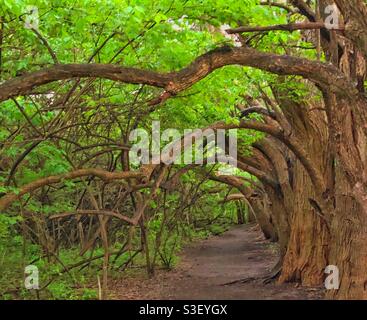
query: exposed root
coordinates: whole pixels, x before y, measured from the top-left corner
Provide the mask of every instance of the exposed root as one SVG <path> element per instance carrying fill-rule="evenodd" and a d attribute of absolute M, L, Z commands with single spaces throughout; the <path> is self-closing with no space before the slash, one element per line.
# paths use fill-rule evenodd
<path fill-rule="evenodd" d="M 252 283 L 251 282 L 266 284 L 270 284 L 276 281 L 280 275 L 282 268 L 282 261 L 279 261 L 270 273 L 264 276 L 255 278 L 254 277 L 250 277 L 233 281 L 226 283 L 220 285 L 223 286 L 228 286 L 238 284 Z"/>

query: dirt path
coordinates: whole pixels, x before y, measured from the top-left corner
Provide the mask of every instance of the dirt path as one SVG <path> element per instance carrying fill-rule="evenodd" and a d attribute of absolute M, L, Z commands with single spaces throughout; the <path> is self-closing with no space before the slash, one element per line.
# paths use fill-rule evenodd
<path fill-rule="evenodd" d="M 276 247 L 263 239 L 260 232 L 253 226 L 236 226 L 221 236 L 217 237 L 212 237 L 206 240 L 195 243 L 185 249 L 178 267 L 172 272 L 159 272 L 155 278 L 148 280 L 143 279 L 120 282 L 115 285 L 114 292 L 118 292 L 115 298 L 124 299 L 203 299 L 211 300 L 222 299 L 226 300 L 235 299 L 320 299 L 321 295 L 320 290 L 312 289 L 297 288 L 292 285 L 282 285 L 270 284 L 266 285 L 259 281 L 223 286 L 223 284 L 240 279 L 251 277 L 258 278 L 270 271 L 277 261 Z"/>

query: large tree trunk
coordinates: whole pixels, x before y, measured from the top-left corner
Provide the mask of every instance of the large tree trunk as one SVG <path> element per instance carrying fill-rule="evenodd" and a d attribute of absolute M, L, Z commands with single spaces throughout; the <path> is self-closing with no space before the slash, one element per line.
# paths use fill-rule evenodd
<path fill-rule="evenodd" d="M 338 267 L 340 276 L 340 290 L 330 290 L 327 294 L 328 298 L 345 299 L 367 299 L 367 277 L 366 273 L 367 263 L 367 132 L 366 128 L 367 118 L 367 100 L 363 94 L 356 93 L 352 96 L 341 92 L 339 94 L 331 93 L 324 93 L 331 120 L 332 133 L 337 156 L 336 181 L 336 209 L 332 217 L 331 230 L 332 237 L 329 264 Z M 360 72 L 365 74 L 365 68 Z"/>
<path fill-rule="evenodd" d="M 286 253 L 284 257 L 282 272 L 279 281 L 284 282 L 296 281 L 307 286 L 318 286 L 323 283 L 324 271 L 328 264 L 329 242 L 329 237 L 328 223 L 320 216 L 326 212 L 321 212 L 317 202 L 320 197 L 312 182 L 309 174 L 299 159 L 286 149 L 284 152 L 287 158 L 291 189 L 291 193 L 286 194 L 288 210 L 291 214 L 289 220 L 291 231 Z M 316 101 L 312 101 L 312 95 L 309 102 L 299 103 L 289 100 L 288 95 L 278 91 L 275 95 L 291 128 L 291 132 L 301 141 L 305 141 L 304 146 L 314 166 L 322 173 L 325 183 L 331 191 L 334 187 L 333 182 L 332 154 L 329 149 L 329 137 L 325 113 L 321 111 Z"/>
<path fill-rule="evenodd" d="M 308 199 L 314 198 L 314 189 L 309 177 L 299 162 L 297 160 L 295 169 L 293 208 L 291 218 L 291 232 L 286 254 L 284 260 L 282 272 L 279 281 L 282 282 L 291 282 L 296 281 L 307 286 L 319 286 L 323 281 L 323 272 L 328 263 L 328 256 L 329 234 L 325 222 L 317 214 L 310 204 Z"/>
<path fill-rule="evenodd" d="M 336 205 L 337 209 L 333 218 L 331 228 L 332 239 L 331 240 L 331 248 L 329 264 L 338 267 L 340 278 L 340 286 L 339 290 L 328 290 L 326 297 L 336 299 L 367 299 L 367 227 L 367 216 L 361 205 L 351 196 L 353 194 L 346 178 L 340 169 L 337 172 Z"/>

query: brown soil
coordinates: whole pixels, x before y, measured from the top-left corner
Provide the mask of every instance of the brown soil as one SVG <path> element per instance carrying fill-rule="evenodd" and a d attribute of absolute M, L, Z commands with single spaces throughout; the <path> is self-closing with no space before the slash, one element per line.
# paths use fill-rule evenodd
<path fill-rule="evenodd" d="M 183 251 L 180 264 L 172 271 L 159 271 L 153 279 L 147 279 L 143 276 L 120 280 L 111 284 L 111 297 L 115 299 L 184 299 L 197 300 L 201 299 L 210 300 L 227 300 L 236 299 L 240 300 L 253 299 L 257 300 L 268 299 L 284 300 L 307 299 L 321 299 L 323 294 L 320 289 L 312 288 L 298 288 L 290 284 L 281 285 L 273 283 L 265 284 L 259 280 L 252 281 L 230 285 L 222 285 L 236 280 L 248 278 L 259 279 L 268 274 L 277 261 L 277 253 L 276 246 L 264 240 L 257 228 L 249 225 L 235 227 L 221 236 L 211 238 L 192 244 Z"/>

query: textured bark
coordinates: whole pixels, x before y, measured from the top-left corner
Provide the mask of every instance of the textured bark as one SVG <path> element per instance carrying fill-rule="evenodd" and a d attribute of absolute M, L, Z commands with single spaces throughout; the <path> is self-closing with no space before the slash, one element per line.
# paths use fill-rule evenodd
<path fill-rule="evenodd" d="M 254 190 L 250 188 L 245 186 L 244 182 L 240 178 L 233 176 L 211 176 L 212 180 L 227 184 L 238 189 L 250 205 L 250 210 L 253 214 L 257 223 L 258 223 L 266 238 L 272 241 L 278 241 L 278 235 L 277 228 L 274 221 L 269 200 L 266 194 L 260 190 Z"/>
<path fill-rule="evenodd" d="M 327 297 L 337 299 L 367 299 L 367 275 L 366 271 L 367 265 L 367 217 L 366 213 L 357 201 L 353 197 L 352 191 L 345 176 L 340 169 L 337 172 L 336 207 L 337 207 L 331 228 L 332 233 L 331 246 L 331 250 L 328 264 L 337 266 L 339 268 L 340 280 L 340 286 L 339 290 L 331 290 L 327 292 Z"/>
<path fill-rule="evenodd" d="M 265 194 L 263 198 L 249 198 L 250 203 L 257 222 L 266 239 L 268 239 L 273 242 L 279 241 L 278 231 L 274 223 L 273 218 L 271 214 L 271 210 L 270 203 L 266 194 Z"/>
<path fill-rule="evenodd" d="M 318 286 L 322 284 L 323 280 L 323 271 L 327 265 L 328 258 L 329 232 L 325 226 L 325 222 L 316 214 L 308 199 L 314 197 L 314 189 L 309 177 L 300 163 L 296 160 L 294 171 L 294 188 L 293 209 L 291 212 L 291 232 L 286 254 L 284 260 L 282 271 L 280 278 L 280 282 L 291 282 L 295 281 L 307 286 Z"/>
<path fill-rule="evenodd" d="M 364 115 L 367 105 L 364 99 L 358 99 L 350 101 L 333 96 L 332 99 L 326 98 L 329 103 L 329 107 L 333 110 L 333 131 L 338 161 L 336 180 L 336 209 L 333 216 L 331 228 L 332 238 L 331 245 L 330 264 L 337 266 L 340 272 L 341 288 L 336 291 L 328 291 L 327 296 L 338 299 L 367 299 L 367 279 L 366 275 L 367 255 L 367 207 L 366 203 L 367 191 L 366 135 Z"/>
<path fill-rule="evenodd" d="M 266 186 L 265 185 L 265 189 L 270 201 L 270 205 L 269 207 L 271 211 L 271 216 L 275 226 L 278 237 L 278 242 L 280 250 L 280 259 L 283 260 L 288 246 L 290 234 L 290 226 L 288 220 L 289 214 L 284 204 L 284 199 L 282 194 L 270 187 Z"/>
<path fill-rule="evenodd" d="M 345 21 L 345 32 L 346 36 L 354 42 L 359 50 L 363 53 L 364 57 L 367 58 L 367 6 L 365 0 L 335 0 L 335 2 L 338 6 L 342 13 Z"/>
<path fill-rule="evenodd" d="M 34 88 L 60 80 L 87 77 L 103 78 L 126 83 L 151 85 L 166 90 L 159 98 L 150 103 L 159 103 L 188 88 L 215 70 L 227 65 L 243 65 L 257 68 L 280 75 L 296 75 L 308 79 L 323 91 L 327 118 L 323 112 L 318 112 L 315 117 L 309 108 L 291 106 L 283 99 L 280 104 L 292 130 L 286 133 L 283 129 L 268 123 L 254 122 L 243 122 L 240 127 L 262 131 L 283 142 L 294 154 L 292 167 L 286 176 L 282 160 L 277 160 L 269 167 L 272 157 L 259 161 L 265 164 L 265 170 L 244 162 L 241 168 L 259 177 L 269 198 L 269 215 L 264 211 L 265 205 L 253 202 L 258 221 L 269 236 L 277 234 L 284 262 L 281 281 L 297 280 L 305 284 L 320 284 L 324 267 L 328 263 L 338 266 L 341 273 L 341 289 L 335 292 L 328 292 L 329 296 L 336 298 L 367 298 L 367 280 L 366 276 L 367 256 L 367 148 L 367 102 L 364 92 L 364 81 L 366 77 L 367 37 L 367 6 L 364 0 L 335 0 L 343 15 L 344 33 L 322 29 L 322 46 L 330 63 L 324 63 L 288 56 L 283 56 L 260 52 L 246 47 L 238 48 L 224 47 L 208 52 L 180 71 L 162 74 L 157 72 L 122 67 L 113 65 L 85 64 L 56 65 L 50 68 L 30 73 L 5 82 L 0 85 L 0 102 L 19 95 L 30 94 Z M 0 198 L 0 211 L 21 196 L 42 186 L 84 176 L 94 175 L 106 180 L 151 177 L 143 172 L 130 177 L 127 172 L 112 178 L 108 172 L 78 170 L 70 174 L 45 178 L 22 187 L 20 194 L 10 193 Z M 289 2 L 294 5 L 313 23 L 316 19 L 315 15 L 304 0 L 293 0 Z M 328 224 L 333 239 L 328 240 Z M 332 248 L 328 261 L 328 242 Z M 326 5 L 332 1 L 320 1 Z M 270 229 L 272 223 L 276 231 Z"/>
<path fill-rule="evenodd" d="M 157 87 L 165 88 L 166 92 L 155 102 L 158 103 L 190 87 L 207 76 L 214 71 L 227 65 L 243 65 L 257 68 L 282 75 L 298 75 L 311 80 L 320 87 L 330 88 L 334 91 L 341 91 L 347 94 L 353 94 L 353 87 L 339 70 L 330 65 L 301 58 L 264 53 L 247 47 L 233 48 L 225 46 L 211 51 L 198 58 L 187 67 L 180 71 L 163 74 L 151 71 L 106 64 L 74 64 L 56 65 L 52 67 L 24 75 L 7 81 L 0 85 L 0 102 L 13 97 L 28 94 L 36 87 L 60 80 L 89 77 L 103 78 L 125 83 L 140 84 L 145 84 Z"/>
<path fill-rule="evenodd" d="M 296 103 L 280 92 L 274 92 L 293 133 L 300 141 L 304 141 L 304 147 L 314 168 L 321 176 L 323 190 L 318 190 L 310 177 L 309 171 L 295 155 L 284 149 L 287 155 L 289 175 L 291 176 L 291 191 L 287 196 L 292 198 L 288 200 L 289 211 L 291 215 L 289 220 L 291 231 L 286 253 L 284 259 L 280 282 L 296 281 L 308 286 L 321 285 L 323 281 L 323 273 L 328 261 L 329 232 L 326 219 L 330 209 L 327 202 L 321 206 L 317 204 L 324 202 L 324 198 L 320 196 L 319 192 L 325 193 L 326 190 L 332 189 L 332 154 L 329 149 L 329 139 L 326 115 L 315 102 L 306 102 Z"/>

